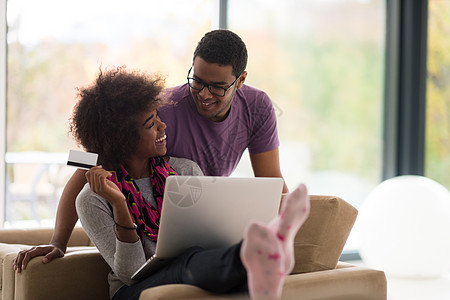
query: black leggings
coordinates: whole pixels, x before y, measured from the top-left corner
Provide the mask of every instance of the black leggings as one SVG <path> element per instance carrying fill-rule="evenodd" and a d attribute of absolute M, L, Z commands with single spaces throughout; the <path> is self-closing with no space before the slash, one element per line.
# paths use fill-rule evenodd
<path fill-rule="evenodd" d="M 246 271 L 240 259 L 240 254 L 241 242 L 231 247 L 206 250 L 199 247 L 194 247 L 190 248 L 163 268 L 145 279 L 131 286 L 124 286 L 116 292 L 112 300 L 134 299 L 138 299 L 142 291 L 149 288 L 169 284 L 188 284 L 193 285 L 214 293 L 248 293 Z"/>

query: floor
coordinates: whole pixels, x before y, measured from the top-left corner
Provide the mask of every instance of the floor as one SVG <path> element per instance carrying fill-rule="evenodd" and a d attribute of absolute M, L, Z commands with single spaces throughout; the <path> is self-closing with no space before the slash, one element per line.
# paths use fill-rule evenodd
<path fill-rule="evenodd" d="M 394 277 L 387 274 L 388 290 L 388 300 L 450 300 L 450 270 L 439 278 L 425 279 L 409 279 Z M 363 261 L 348 261 L 353 264 L 364 266 Z"/>

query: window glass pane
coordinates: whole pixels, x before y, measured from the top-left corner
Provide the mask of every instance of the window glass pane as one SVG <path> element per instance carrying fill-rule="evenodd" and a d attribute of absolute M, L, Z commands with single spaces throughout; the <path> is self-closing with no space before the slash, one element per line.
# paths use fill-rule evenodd
<path fill-rule="evenodd" d="M 9 188 L 7 192 L 7 221 L 50 219 L 54 216 L 55 204 L 65 182 L 73 170 L 64 166 L 68 150 L 76 147 L 68 131 L 68 121 L 76 98 L 76 88 L 91 83 L 100 68 L 125 65 L 129 68 L 167 74 L 167 86 L 184 83 L 187 70 L 191 64 L 193 51 L 199 39 L 211 28 L 214 0 L 171 1 L 159 0 L 152 1 L 140 0 L 118 1 L 81 0 L 73 1 L 43 0 L 8 0 L 7 5 L 8 32 L 7 37 L 8 56 L 7 117 L 7 179 Z"/>
<path fill-rule="evenodd" d="M 277 111 L 280 142 L 280 157 L 283 174 L 291 191 L 300 182 L 308 183 L 310 194 L 337 195 L 359 208 L 366 195 L 381 181 L 383 80 L 384 68 L 384 44 L 385 12 L 384 1 L 378 0 L 327 0 L 312 0 L 292 1 L 261 0 L 245 1 L 229 0 L 229 28 L 241 36 L 248 46 L 249 56 L 247 83 L 267 92 L 271 98 Z M 251 175 L 251 167 L 243 165 L 249 160 L 242 160 L 236 175 Z"/>
<path fill-rule="evenodd" d="M 428 30 L 427 75 L 426 134 L 425 175 L 447 187 L 450 188 L 450 84 L 450 39 L 449 35 L 450 29 L 450 1 L 429 0 Z"/>

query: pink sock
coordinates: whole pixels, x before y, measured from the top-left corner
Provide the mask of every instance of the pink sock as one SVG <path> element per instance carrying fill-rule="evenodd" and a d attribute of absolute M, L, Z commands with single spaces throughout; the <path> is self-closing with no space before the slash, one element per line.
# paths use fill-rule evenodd
<path fill-rule="evenodd" d="M 280 299 L 284 277 L 284 268 L 283 253 L 277 238 L 273 233 L 266 225 L 258 223 L 251 223 L 246 232 L 241 249 L 241 259 L 247 271 L 248 286 L 251 299 L 256 299 L 260 300 L 267 299 Z"/>
<path fill-rule="evenodd" d="M 284 259 L 285 263 L 285 274 L 289 274 L 292 270 L 295 264 L 293 242 L 298 231 L 301 226 L 306 220 L 309 215 L 310 205 L 310 201 L 305 184 L 300 184 L 295 190 L 286 196 L 282 203 L 279 216 L 272 221 L 268 226 L 278 238 L 281 244 L 285 257 Z"/>
<path fill-rule="evenodd" d="M 241 259 L 247 271 L 249 292 L 252 299 L 280 299 L 285 275 L 290 273 L 294 265 L 293 241 L 298 230 L 307 218 L 309 211 L 309 199 L 305 185 L 302 184 L 285 198 L 282 205 L 279 216 L 272 221 L 268 226 L 258 223 L 251 223 L 245 233 L 243 243 L 241 249 Z"/>

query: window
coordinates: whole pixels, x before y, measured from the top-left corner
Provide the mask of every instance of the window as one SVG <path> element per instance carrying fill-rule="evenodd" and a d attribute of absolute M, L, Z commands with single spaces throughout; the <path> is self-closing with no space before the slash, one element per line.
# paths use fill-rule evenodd
<path fill-rule="evenodd" d="M 6 114 L 6 44 L 4 41 L 6 41 L 6 1 L 0 2 L 0 40 L 3 41 L 0 45 L 0 113 L 0 157 L 4 158 L 5 150 L 5 146 Z M 4 221 L 4 200 L 6 183 L 5 176 L 5 162 L 3 158 L 0 161 L 0 228 Z"/>
<path fill-rule="evenodd" d="M 247 83 L 267 91 L 277 110 L 280 141 L 280 157 L 283 174 L 290 190 L 301 182 L 306 182 L 311 194 L 337 195 L 359 208 L 370 190 L 381 181 L 382 165 L 382 124 L 385 23 L 385 10 L 384 1 L 360 1 L 354 0 L 332 1 L 319 1 L 315 0 L 295 1 L 258 0 L 248 1 L 229 0 L 228 22 L 229 28 L 241 36 L 248 46 L 249 56 Z M 242 166 L 249 160 L 243 159 L 237 171 L 252 176 L 250 166 Z M 347 248 L 356 248 L 350 238 Z"/>
<path fill-rule="evenodd" d="M 448 83 L 450 82 L 450 41 L 449 37 L 450 27 L 450 1 L 429 0 L 428 21 L 428 48 L 427 67 L 426 122 L 425 157 L 425 175 L 447 187 L 450 188 L 450 92 L 450 87 Z"/>
<path fill-rule="evenodd" d="M 240 35 L 248 46 L 249 58 L 247 83 L 267 92 L 275 105 L 279 126 L 281 167 L 289 188 L 293 189 L 299 182 L 306 182 L 312 194 L 336 194 L 359 208 L 367 195 L 383 178 L 400 174 L 405 169 L 397 166 L 405 151 L 396 151 L 404 131 L 396 132 L 398 117 L 406 111 L 401 105 L 388 130 L 395 132 L 392 138 L 383 141 L 383 119 L 389 119 L 383 103 L 385 75 L 385 54 L 393 51 L 386 48 L 385 27 L 390 11 L 407 20 L 412 19 L 400 9 L 412 3 L 407 1 L 359 0 L 245 0 L 147 1 L 143 0 L 111 1 L 106 6 L 103 1 L 7 0 L 7 65 L 8 69 L 7 88 L 7 117 L 6 150 L 7 174 L 6 217 L 10 227 L 20 220 L 51 220 L 63 185 L 74 169 L 64 166 L 68 149 L 76 147 L 67 131 L 67 122 L 74 103 L 77 87 L 87 84 L 93 79 L 99 68 L 124 64 L 131 68 L 163 72 L 167 77 L 167 86 L 183 83 L 197 42 L 216 20 L 220 4 L 222 23 Z M 450 12 L 448 1 L 429 0 L 428 62 L 425 175 L 449 187 L 450 111 L 448 80 L 450 59 L 447 53 Z M 398 63 L 391 65 L 405 78 L 407 71 L 402 59 L 407 44 L 393 52 Z M 249 161 L 245 156 L 233 176 L 253 176 Z M 410 91 L 411 84 L 398 84 L 394 77 L 392 98 L 396 98 L 403 86 Z M 387 144 L 396 153 L 392 164 L 382 153 Z M 34 203 L 24 201 L 24 193 L 36 195 Z M 394 27 L 401 23 L 396 15 Z M 399 26 L 401 33 L 409 28 Z M 406 128 L 415 133 L 408 122 Z M 392 34 L 391 39 L 401 39 Z M 348 247 L 353 247 L 351 238 Z"/>
<path fill-rule="evenodd" d="M 77 147 L 68 133 L 68 121 L 76 98 L 76 87 L 91 83 L 100 68 L 125 65 L 129 68 L 162 73 L 167 75 L 167 86 L 185 83 L 186 73 L 192 61 L 192 54 L 197 42 L 211 28 L 214 0 L 172 1 L 148 1 L 144 0 L 116 1 L 98 1 L 86 0 L 68 1 L 46 0 L 39 1 L 27 0 L 8 0 L 7 7 L 8 32 L 7 37 L 7 60 L 8 74 L 6 154 L 7 169 L 6 212 L 6 226 L 28 226 L 17 221 L 32 220 L 41 223 L 54 218 L 56 205 L 63 186 L 74 170 L 65 166 L 68 150 Z"/>

